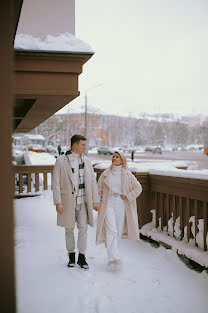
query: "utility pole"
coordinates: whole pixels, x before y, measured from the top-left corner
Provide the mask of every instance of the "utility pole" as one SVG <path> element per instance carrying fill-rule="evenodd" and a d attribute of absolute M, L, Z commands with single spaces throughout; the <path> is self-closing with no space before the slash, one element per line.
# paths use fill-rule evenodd
<path fill-rule="evenodd" d="M 95 85 L 89 88 L 85 91 L 85 137 L 87 141 L 86 144 L 86 149 L 85 153 L 87 156 L 88 152 L 88 142 L 87 137 L 88 133 L 87 128 L 88 128 L 87 113 L 88 109 L 87 107 L 88 103 L 87 94 L 90 90 L 94 89 L 102 85 L 103 84 L 98 84 L 96 85 Z"/>

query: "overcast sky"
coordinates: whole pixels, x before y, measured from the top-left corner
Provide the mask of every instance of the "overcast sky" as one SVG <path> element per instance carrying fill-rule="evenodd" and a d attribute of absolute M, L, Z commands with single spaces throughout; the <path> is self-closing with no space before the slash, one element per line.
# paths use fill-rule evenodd
<path fill-rule="evenodd" d="M 83 95 L 85 90 L 101 83 L 102 86 L 91 89 L 88 93 L 88 101 L 89 105 L 95 106 L 107 112 L 128 113 L 136 114 L 141 112 L 154 113 L 172 112 L 184 114 L 189 113 L 199 113 L 208 114 L 208 0 L 96 0 L 76 0 L 76 36 L 90 44 L 96 53 L 84 67 L 83 73 L 79 79 L 79 89 Z M 85 98 L 81 97 L 73 102 L 83 102 Z"/>

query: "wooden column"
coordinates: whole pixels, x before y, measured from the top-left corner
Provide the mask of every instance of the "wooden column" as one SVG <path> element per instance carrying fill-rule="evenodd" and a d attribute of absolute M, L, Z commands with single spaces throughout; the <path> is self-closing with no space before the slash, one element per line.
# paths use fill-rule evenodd
<path fill-rule="evenodd" d="M 10 0 L 4 0 L 0 2 L 0 21 L 1 25 L 0 30 L 1 49 L 0 56 L 0 136 L 0 145 L 1 149 L 0 158 L 0 171 L 1 175 L 0 184 L 1 195 L 0 208 L 0 245 L 1 249 L 0 266 L 0 312 L 14 313 L 16 311 L 15 298 L 15 284 L 14 261 L 14 229 L 13 206 L 13 191 L 14 185 L 12 180 L 13 176 L 12 167 L 11 144 L 13 95 L 13 17 L 12 12 L 14 1 Z"/>

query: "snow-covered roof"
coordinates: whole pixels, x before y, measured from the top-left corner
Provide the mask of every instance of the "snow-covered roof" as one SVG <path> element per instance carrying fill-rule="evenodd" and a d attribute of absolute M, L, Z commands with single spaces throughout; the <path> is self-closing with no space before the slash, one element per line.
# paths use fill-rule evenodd
<path fill-rule="evenodd" d="M 27 139 L 36 140 L 45 140 L 45 137 L 39 134 L 25 134 L 25 137 L 29 138 Z"/>
<path fill-rule="evenodd" d="M 65 33 L 57 35 L 58 36 L 47 35 L 45 39 L 43 40 L 40 38 L 33 37 L 32 35 L 28 34 L 21 33 L 16 35 L 14 44 L 14 48 L 20 50 L 18 49 L 24 50 L 45 51 L 72 52 L 93 53 L 92 49 L 88 44 L 77 38 L 73 35 L 70 33 Z"/>

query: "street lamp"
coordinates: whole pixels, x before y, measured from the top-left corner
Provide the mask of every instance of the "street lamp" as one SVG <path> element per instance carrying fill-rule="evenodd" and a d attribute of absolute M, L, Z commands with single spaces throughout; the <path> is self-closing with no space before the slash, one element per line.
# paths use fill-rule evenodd
<path fill-rule="evenodd" d="M 102 85 L 101 83 L 96 85 L 95 85 L 89 88 L 85 91 L 85 137 L 87 140 L 87 129 L 88 125 L 87 120 L 87 104 L 88 106 L 87 99 L 88 101 L 87 96 L 89 95 L 87 95 L 89 91 L 96 88 L 101 86 Z M 86 155 L 88 152 L 88 147 L 86 147 Z"/>

